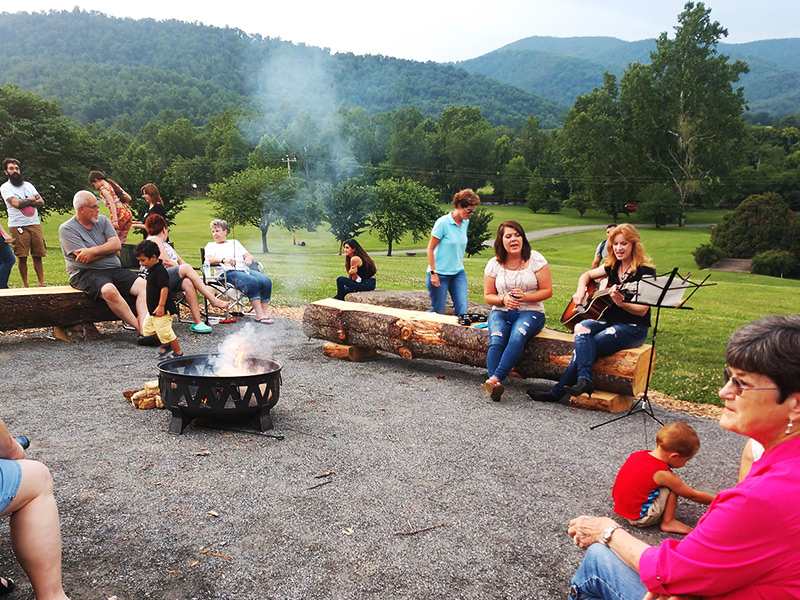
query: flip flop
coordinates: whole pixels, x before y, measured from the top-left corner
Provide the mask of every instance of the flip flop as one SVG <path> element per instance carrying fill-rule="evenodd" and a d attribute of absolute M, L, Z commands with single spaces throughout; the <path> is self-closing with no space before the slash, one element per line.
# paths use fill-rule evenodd
<path fill-rule="evenodd" d="M 259 323 L 271 325 L 272 324 L 274 324 L 274 320 L 268 317 L 264 317 L 266 318 L 258 319 L 258 321 Z"/>
<path fill-rule="evenodd" d="M 0 577 L 0 596 L 4 596 L 11 593 L 16 587 L 16 586 L 13 580 L 7 577 Z"/>

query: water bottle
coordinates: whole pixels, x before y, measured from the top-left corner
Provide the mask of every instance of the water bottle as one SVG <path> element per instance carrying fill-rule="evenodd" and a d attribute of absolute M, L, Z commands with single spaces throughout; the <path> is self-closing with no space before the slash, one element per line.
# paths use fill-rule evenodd
<path fill-rule="evenodd" d="M 212 276 L 212 272 L 210 263 L 208 258 L 206 257 L 203 264 L 202 271 L 203 269 L 203 274 L 206 279 L 210 279 Z"/>

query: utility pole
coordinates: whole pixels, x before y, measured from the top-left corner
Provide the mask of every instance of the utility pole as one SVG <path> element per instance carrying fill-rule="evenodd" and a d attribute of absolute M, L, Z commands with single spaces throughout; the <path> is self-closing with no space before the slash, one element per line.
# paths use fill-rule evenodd
<path fill-rule="evenodd" d="M 289 174 L 291 174 L 291 163 L 293 162 L 297 162 L 297 161 L 296 157 L 290 159 L 288 155 L 288 153 L 282 160 L 282 162 L 285 162 L 288 170 Z"/>
<path fill-rule="evenodd" d="M 286 164 L 289 175 L 291 176 L 291 162 L 297 162 L 296 157 L 290 159 L 287 153 L 281 161 L 286 163 Z M 293 245 L 296 245 L 296 236 L 295 232 L 294 227 L 291 228 L 292 234 L 292 241 Z"/>

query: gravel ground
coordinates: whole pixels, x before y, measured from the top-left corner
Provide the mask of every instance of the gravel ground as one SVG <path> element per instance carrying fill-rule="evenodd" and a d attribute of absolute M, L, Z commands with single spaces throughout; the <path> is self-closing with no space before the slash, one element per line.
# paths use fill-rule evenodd
<path fill-rule="evenodd" d="M 162 410 L 136 411 L 121 395 L 156 377 L 154 348 L 136 347 L 133 334 L 112 325 L 98 342 L 69 344 L 52 340 L 44 330 L 0 337 L 0 359 L 7 369 L 0 387 L 1 415 L 14 433 L 26 433 L 33 442 L 28 456 L 48 464 L 54 476 L 62 524 L 65 587 L 74 600 L 106 597 L 175 599 L 352 598 L 562 598 L 583 554 L 565 535 L 568 519 L 586 513 L 612 516 L 610 490 L 617 469 L 630 452 L 652 445 L 657 424 L 641 414 L 591 431 L 609 415 L 562 406 L 531 403 L 523 392 L 531 381 L 510 380 L 502 403 L 490 403 L 479 387 L 484 375 L 476 368 L 382 355 L 358 364 L 324 358 L 320 341 L 304 338 L 297 321 L 279 317 L 273 326 L 218 325 L 210 336 L 193 336 L 186 325 L 175 326 L 186 353 L 213 352 L 228 334 L 248 328 L 257 333 L 258 352 L 283 362 L 281 397 L 272 414 L 280 440 L 252 433 L 189 426 L 181 437 L 167 434 L 170 414 Z M 734 484 L 743 438 L 720 430 L 716 422 L 655 406 L 656 416 L 664 422 L 682 419 L 697 429 L 703 445 L 698 455 L 679 474 L 699 490 L 716 491 Z M 14 577 L 20 588 L 14 600 L 34 598 L 29 585 L 6 543 L 0 550 L 2 573 Z M 681 501 L 677 516 L 693 524 L 705 507 Z M 652 528 L 641 533 L 648 543 L 659 543 L 665 536 Z M 8 521 L 2 521 L 0 535 L 8 540 Z M 410 536 L 394 533 L 433 528 Z"/>

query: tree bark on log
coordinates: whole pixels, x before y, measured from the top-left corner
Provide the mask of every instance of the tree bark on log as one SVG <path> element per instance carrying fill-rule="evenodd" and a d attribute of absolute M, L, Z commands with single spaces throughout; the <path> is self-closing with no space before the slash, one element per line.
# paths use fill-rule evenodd
<path fill-rule="evenodd" d="M 489 338 L 487 330 L 458 325 L 456 317 L 329 299 L 308 304 L 303 317 L 303 333 L 309 337 L 389 352 L 408 358 L 427 358 L 485 367 Z M 594 382 L 597 389 L 633 397 L 644 391 L 651 346 L 646 345 L 597 359 L 594 369 Z M 527 343 L 516 370 L 521 376 L 557 380 L 566 368 L 573 350 L 573 335 L 546 329 Z"/>
<path fill-rule="evenodd" d="M 359 303 L 390 307 L 424 312 L 431 308 L 430 296 L 426 290 L 378 290 L 373 291 L 355 292 L 347 295 L 346 300 Z M 468 312 L 477 314 L 488 315 L 491 309 L 487 304 L 469 301 L 468 306 Z M 454 315 L 452 301 L 448 295 L 446 306 L 446 314 Z"/>
<path fill-rule="evenodd" d="M 60 327 L 66 329 L 75 325 L 107 321 L 116 321 L 120 320 L 110 309 L 104 301 L 93 302 L 84 293 L 69 286 L 55 286 L 51 287 L 0 289 L 0 331 L 48 327 Z"/>

